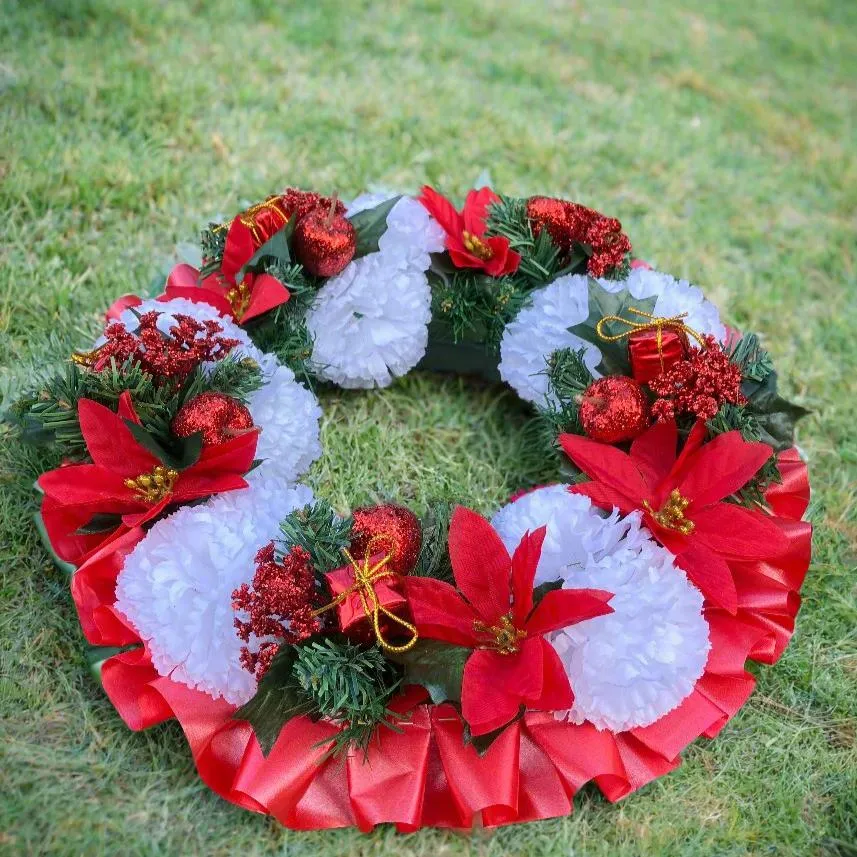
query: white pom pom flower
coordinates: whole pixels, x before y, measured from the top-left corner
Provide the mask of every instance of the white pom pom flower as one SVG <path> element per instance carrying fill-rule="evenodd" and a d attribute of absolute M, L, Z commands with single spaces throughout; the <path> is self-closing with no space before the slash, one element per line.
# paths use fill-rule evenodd
<path fill-rule="evenodd" d="M 703 597 L 674 563 L 674 556 L 655 542 L 640 524 L 640 516 L 636 513 L 619 520 L 618 512 L 604 518 L 585 497 L 569 494 L 565 485 L 537 489 L 502 508 L 491 521 L 509 550 L 513 550 L 525 532 L 548 526 L 535 584 L 561 580 L 564 588 L 596 588 L 615 593 L 609 604 L 615 612 L 574 625 L 549 636 L 568 674 L 575 697 L 574 708 L 564 716 L 575 722 L 589 721 L 599 728 L 620 731 L 649 725 L 677 707 L 688 696 L 705 669 L 709 648 L 708 626 L 702 614 Z"/>
<path fill-rule="evenodd" d="M 502 378 L 525 400 L 540 406 L 556 404 L 550 392 L 546 372 L 548 359 L 553 352 L 566 348 L 585 349 L 584 362 L 597 378 L 595 367 L 601 360 L 600 349 L 569 332 L 568 328 L 584 321 L 588 316 L 588 278 L 581 275 L 568 275 L 533 293 L 531 305 L 523 309 L 506 328 L 501 343 L 501 358 L 499 369 Z M 704 297 L 701 290 L 687 282 L 656 271 L 636 268 L 625 281 L 598 280 L 599 285 L 608 292 L 614 293 L 626 288 L 635 299 L 657 297 L 653 313 L 664 318 L 687 312 L 686 324 L 701 334 L 712 334 L 720 341 L 725 340 L 726 332 L 716 307 Z"/>
<path fill-rule="evenodd" d="M 157 523 L 126 559 L 116 585 L 116 606 L 148 644 L 155 669 L 161 675 L 234 704 L 243 704 L 255 694 L 256 679 L 240 665 L 241 641 L 235 632 L 231 593 L 244 582 L 251 582 L 255 571 L 254 556 L 261 547 L 280 535 L 279 522 L 290 512 L 313 501 L 312 491 L 302 484 L 290 488 L 279 479 L 256 477 L 247 489 L 223 493 L 198 506 L 183 507 Z"/>
<path fill-rule="evenodd" d="M 293 372 L 286 366 L 277 366 L 261 389 L 252 394 L 248 404 L 254 423 L 262 428 L 258 440 L 256 457 L 264 461 L 246 476 L 249 482 L 264 474 L 265 478 L 272 476 L 286 482 L 293 482 L 308 470 L 310 466 L 321 454 L 319 422 L 322 412 L 315 395 L 296 380 Z"/>
<path fill-rule="evenodd" d="M 567 275 L 532 293 L 532 304 L 521 310 L 513 321 L 506 326 L 501 342 L 499 370 L 501 378 L 513 388 L 521 398 L 543 407 L 550 401 L 546 362 L 552 353 L 565 348 L 586 348 L 585 362 L 592 370 L 600 360 L 598 349 L 571 333 L 568 328 L 585 320 L 588 316 L 588 277 L 581 275 Z"/>
<path fill-rule="evenodd" d="M 669 317 L 686 313 L 685 323 L 691 328 L 701 334 L 712 334 L 720 343 L 726 339 L 726 328 L 721 322 L 718 308 L 705 298 L 701 289 L 685 280 L 678 280 L 670 275 L 653 270 L 639 268 L 632 270 L 626 281 L 619 281 L 602 279 L 597 282 L 608 292 L 616 292 L 626 288 L 635 299 L 657 298 L 654 308 L 654 315 L 661 317 Z"/>

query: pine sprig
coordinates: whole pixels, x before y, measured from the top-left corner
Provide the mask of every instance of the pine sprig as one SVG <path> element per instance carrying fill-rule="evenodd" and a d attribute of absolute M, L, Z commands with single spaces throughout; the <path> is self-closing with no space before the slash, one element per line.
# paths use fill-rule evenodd
<path fill-rule="evenodd" d="M 579 398 L 595 379 L 584 361 L 585 348 L 576 349 L 567 348 L 556 351 L 550 356 L 545 373 L 548 377 L 550 394 L 547 407 L 540 409 L 540 415 L 551 446 L 556 447 L 556 437 L 561 433 L 583 434 L 583 429 L 579 415 Z"/>
<path fill-rule="evenodd" d="M 729 360 L 741 368 L 743 378 L 759 382 L 763 382 L 774 370 L 773 362 L 768 352 L 762 348 L 758 336 L 754 333 L 746 333 L 734 344 L 728 352 Z"/>
<path fill-rule="evenodd" d="M 395 722 L 401 717 L 388 709 L 388 704 L 401 682 L 402 669 L 389 661 L 378 646 L 360 646 L 342 638 L 326 637 L 314 640 L 298 647 L 292 673 L 298 686 L 309 701 L 312 714 L 330 719 L 342 727 L 334 739 L 332 754 L 336 755 L 351 748 L 366 750 L 373 735 L 380 725 L 398 731 Z"/>
<path fill-rule="evenodd" d="M 165 447 L 173 442 L 170 424 L 184 403 L 205 391 L 223 392 L 244 402 L 262 385 L 261 370 L 255 361 L 228 356 L 216 364 L 210 375 L 201 367 L 197 367 L 180 386 L 160 381 L 146 372 L 132 358 L 119 365 L 112 359 L 109 365 L 97 372 L 69 361 L 61 371 L 46 377 L 38 387 L 15 402 L 10 409 L 10 415 L 21 428 L 23 440 L 34 444 L 55 446 L 64 455 L 74 459 L 84 458 L 86 447 L 80 427 L 77 406 L 81 399 L 89 399 L 116 411 L 121 394 L 128 391 L 144 428 Z"/>
<path fill-rule="evenodd" d="M 285 541 L 284 550 L 296 545 L 302 547 L 309 553 L 311 561 L 319 576 L 341 566 L 344 562 L 342 550 L 351 544 L 352 518 L 340 518 L 326 501 L 320 500 L 291 512 L 279 525 Z"/>
<path fill-rule="evenodd" d="M 489 207 L 487 219 L 487 234 L 505 237 L 509 240 L 511 249 L 521 254 L 521 261 L 517 271 L 513 276 L 524 290 L 528 290 L 543 285 L 556 277 L 564 266 L 558 249 L 553 243 L 547 230 L 542 230 L 536 238 L 533 233 L 532 226 L 527 214 L 527 199 L 503 196 Z"/>
<path fill-rule="evenodd" d="M 227 229 L 224 225 L 212 222 L 202 231 L 200 240 L 203 262 L 200 271 L 200 277 L 205 277 L 219 270 L 224 254 Z"/>
<path fill-rule="evenodd" d="M 453 509 L 449 502 L 437 501 L 430 504 L 426 514 L 421 517 L 422 541 L 420 553 L 416 564 L 411 574 L 415 576 L 435 578 L 447 582 L 453 582 L 453 573 L 448 548 L 448 534 Z"/>

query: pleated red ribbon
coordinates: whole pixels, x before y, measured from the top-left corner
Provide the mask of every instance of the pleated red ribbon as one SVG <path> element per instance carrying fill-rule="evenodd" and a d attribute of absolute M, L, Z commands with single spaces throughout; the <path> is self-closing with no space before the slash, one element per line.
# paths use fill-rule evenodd
<path fill-rule="evenodd" d="M 110 657 L 102 666 L 104 689 L 129 727 L 138 731 L 173 717 L 181 723 L 201 777 L 217 794 L 244 808 L 271 815 L 286 826 L 301 830 L 353 826 L 365 831 L 380 823 L 392 823 L 405 832 L 428 826 L 468 828 L 478 824 L 490 827 L 569 814 L 575 793 L 591 780 L 613 802 L 677 767 L 683 749 L 699 736 L 714 737 L 751 695 L 755 681 L 745 669 L 747 659 L 773 664 L 789 642 L 800 601 L 798 593 L 810 561 L 811 525 L 800 520 L 809 502 L 807 470 L 794 449 L 780 455 L 783 483 L 769 490 L 768 501 L 789 544 L 786 553 L 768 561 L 732 564 L 740 600 L 737 615 L 706 606 L 712 646 L 704 673 L 691 694 L 674 710 L 650 726 L 619 733 L 558 721 L 546 713 L 532 713 L 506 731 L 482 758 L 462 738 L 463 725 L 453 707 L 424 705 L 421 691 L 407 688 L 397 705 L 406 716 L 399 733 L 381 728 L 365 756 L 360 752 L 339 759 L 324 756 L 337 727 L 299 717 L 286 725 L 269 755 L 264 757 L 248 723 L 233 719 L 234 706 L 157 675 L 145 646 Z M 75 573 L 72 590 L 87 639 L 99 645 L 126 645 L 135 633 L 113 609 L 113 589 L 123 556 L 136 542 L 129 532 L 112 556 L 97 554 Z"/>

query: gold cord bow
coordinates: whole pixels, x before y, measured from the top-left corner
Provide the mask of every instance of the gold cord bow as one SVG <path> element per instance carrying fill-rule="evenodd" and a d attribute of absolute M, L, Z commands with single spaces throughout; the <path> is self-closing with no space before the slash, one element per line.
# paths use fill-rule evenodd
<path fill-rule="evenodd" d="M 630 336 L 634 333 L 652 330 L 656 331 L 656 346 L 661 362 L 661 368 L 664 368 L 662 351 L 663 331 L 666 328 L 688 335 L 695 339 L 702 349 L 706 349 L 706 343 L 702 335 L 684 323 L 683 319 L 687 317 L 687 312 L 669 317 L 658 317 L 634 307 L 627 307 L 629 311 L 647 320 L 639 322 L 615 315 L 604 316 L 597 323 L 595 329 L 597 336 L 605 342 L 615 342 Z M 610 322 L 617 322 L 627 325 L 628 329 L 621 333 L 613 335 L 605 333 L 603 326 Z"/>
<path fill-rule="evenodd" d="M 410 650 L 418 642 L 418 632 L 415 626 L 387 609 L 380 603 L 374 586 L 380 580 L 398 575 L 387 567 L 393 554 L 389 553 L 372 566 L 371 560 L 373 539 L 369 541 L 362 562 L 357 562 L 346 548 L 343 553 L 350 563 L 354 573 L 354 583 L 335 597 L 330 603 L 314 611 L 312 615 L 317 616 L 341 604 L 354 593 L 358 594 L 365 615 L 371 622 L 377 642 L 383 649 L 393 653 L 400 653 Z M 390 644 L 385 638 L 380 626 L 380 619 L 382 614 L 390 620 L 410 632 L 411 636 L 407 642 L 401 645 Z"/>

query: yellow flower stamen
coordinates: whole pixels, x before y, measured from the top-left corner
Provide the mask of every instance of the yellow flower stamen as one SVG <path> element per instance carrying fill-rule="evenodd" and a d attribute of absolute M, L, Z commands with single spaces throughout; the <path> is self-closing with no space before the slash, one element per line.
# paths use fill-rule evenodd
<path fill-rule="evenodd" d="M 676 531 L 686 536 L 692 534 L 695 528 L 694 522 L 688 519 L 685 514 L 686 510 L 690 503 L 689 499 L 683 496 L 678 489 L 673 489 L 668 499 L 658 512 L 653 509 L 648 500 L 643 500 L 643 506 L 656 522 L 664 528 Z"/>
<path fill-rule="evenodd" d="M 507 614 L 501 617 L 498 625 L 489 625 L 477 619 L 473 623 L 473 632 L 487 637 L 485 648 L 491 648 L 504 655 L 517 653 L 520 649 L 520 642 L 527 637 L 526 631 L 516 628 L 513 623 L 511 614 Z"/>
<path fill-rule="evenodd" d="M 154 504 L 158 503 L 171 493 L 179 476 L 178 471 L 158 464 L 150 473 L 142 474 L 134 478 L 128 478 L 124 480 L 125 487 L 135 492 L 137 500 Z"/>
<path fill-rule="evenodd" d="M 494 255 L 491 247 L 477 236 L 467 231 L 462 231 L 462 240 L 467 250 L 482 261 L 490 260 Z"/>

